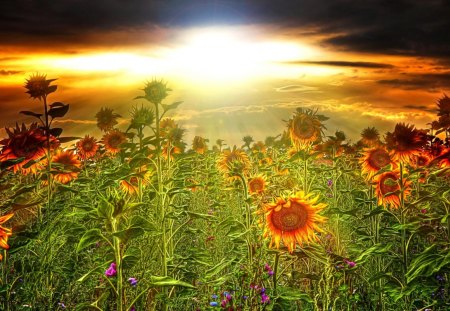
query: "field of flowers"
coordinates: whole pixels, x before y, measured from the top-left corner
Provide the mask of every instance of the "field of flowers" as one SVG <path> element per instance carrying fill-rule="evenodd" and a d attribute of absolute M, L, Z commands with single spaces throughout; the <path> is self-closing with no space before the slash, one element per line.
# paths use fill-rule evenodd
<path fill-rule="evenodd" d="M 171 91 L 165 81 L 152 80 L 136 93 L 139 103 L 133 107 L 126 131 L 117 129 L 119 114 L 105 106 L 93 117 L 104 136 L 67 137 L 52 121 L 70 114 L 69 105 L 57 101 L 55 80 L 36 73 L 26 80 L 25 88 L 36 104 L 36 111 L 20 111 L 31 121 L 5 130 L 8 136 L 0 139 L 0 239 L 1 259 L 0 310 L 112 310 L 116 311 L 173 310 L 449 310 L 450 243 L 450 98 L 444 95 L 437 101 L 436 120 L 430 120 L 429 129 L 418 129 L 413 125 L 400 123 L 383 136 L 373 126 L 362 129 L 360 140 L 351 145 L 341 130 L 330 136 L 324 135 L 328 117 L 309 109 L 298 108 L 287 122 L 285 131 L 255 142 L 251 136 L 244 136 L 242 146 L 229 146 L 219 139 L 215 143 L 197 135 L 191 143 L 183 140 L 185 132 L 171 117 L 181 102 L 167 103 L 166 98 Z"/>

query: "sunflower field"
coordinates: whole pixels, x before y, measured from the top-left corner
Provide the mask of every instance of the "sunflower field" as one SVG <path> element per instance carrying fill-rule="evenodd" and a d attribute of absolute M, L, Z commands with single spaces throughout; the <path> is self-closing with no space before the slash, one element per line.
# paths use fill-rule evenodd
<path fill-rule="evenodd" d="M 21 111 L 30 121 L 6 129 L 6 136 L 0 139 L 0 241 L 1 257 L 0 310 L 102 310 L 106 311 L 171 310 L 277 310 L 450 310 L 450 243 L 450 98 L 445 95 L 438 99 L 436 120 L 430 120 L 428 129 L 418 129 L 412 124 L 399 123 L 389 132 L 383 134 L 373 127 L 362 129 L 360 141 L 351 144 L 342 131 L 326 136 L 327 117 L 314 110 L 298 108 L 286 123 L 285 132 L 255 142 L 250 135 L 243 137 L 243 146 L 229 146 L 221 139 L 211 143 L 206 137 L 196 136 L 192 142 L 183 141 L 185 131 L 173 117 L 181 102 L 167 103 L 167 97 L 171 91 L 166 82 L 158 80 L 147 81 L 143 90 L 136 90 L 136 102 L 130 114 L 126 131 L 118 127 L 118 114 L 106 106 L 92 116 L 104 136 L 66 137 L 62 128 L 55 127 L 53 121 L 70 115 L 69 104 L 55 101 L 57 86 L 44 75 L 34 74 L 24 83 L 28 94 L 39 103 L 34 111 Z"/>

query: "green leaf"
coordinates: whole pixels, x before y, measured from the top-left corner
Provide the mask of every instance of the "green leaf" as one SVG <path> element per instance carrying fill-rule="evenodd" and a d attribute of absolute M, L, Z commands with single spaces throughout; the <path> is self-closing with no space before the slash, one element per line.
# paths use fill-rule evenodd
<path fill-rule="evenodd" d="M 164 112 L 162 113 L 165 113 L 170 110 L 175 109 L 182 103 L 182 101 L 178 101 L 178 102 L 173 103 L 169 105 L 162 104 L 162 105 Z"/>
<path fill-rule="evenodd" d="M 95 228 L 89 230 L 84 233 L 78 244 L 77 248 L 77 252 L 79 252 L 87 247 L 103 238 L 100 229 Z"/>
<path fill-rule="evenodd" d="M 113 233 L 113 236 L 117 237 L 122 241 L 128 241 L 135 238 L 140 236 L 144 234 L 144 229 L 139 227 L 129 227 L 129 228 Z"/>
<path fill-rule="evenodd" d="M 96 272 L 102 271 L 103 267 L 105 266 L 105 264 L 101 264 L 103 265 L 98 266 L 95 268 L 91 270 L 78 279 L 77 282 L 83 282 L 92 274 Z"/>
<path fill-rule="evenodd" d="M 225 258 L 221 258 L 223 259 L 216 265 L 210 269 L 206 270 L 204 274 L 206 279 L 210 279 L 214 277 L 227 267 L 236 259 L 234 258 L 230 260 L 226 260 Z"/>
<path fill-rule="evenodd" d="M 48 110 L 48 115 L 52 117 L 52 118 L 63 117 L 65 116 L 69 109 L 69 105 L 68 104 L 66 105 L 60 102 L 56 102 L 50 105 L 51 109 Z"/>
<path fill-rule="evenodd" d="M 150 284 L 154 286 L 158 286 L 162 287 L 165 286 L 179 286 L 189 288 L 195 288 L 194 286 L 188 283 L 178 280 L 172 278 L 168 276 L 160 276 L 162 277 L 156 276 L 151 276 L 150 279 Z"/>

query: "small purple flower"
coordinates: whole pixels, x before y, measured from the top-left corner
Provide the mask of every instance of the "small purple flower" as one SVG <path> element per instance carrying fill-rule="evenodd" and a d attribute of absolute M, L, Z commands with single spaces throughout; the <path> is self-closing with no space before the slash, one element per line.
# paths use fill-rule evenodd
<path fill-rule="evenodd" d="M 436 279 L 440 282 L 446 281 L 445 280 L 445 278 L 441 275 L 436 275 Z"/>
<path fill-rule="evenodd" d="M 130 309 L 130 311 L 136 311 L 136 309 L 133 305 Z"/>
<path fill-rule="evenodd" d="M 232 300 L 232 296 L 229 294 L 228 293 L 225 297 L 227 301 L 228 301 Z"/>
<path fill-rule="evenodd" d="M 116 263 L 112 262 L 114 263 L 111 263 L 110 267 L 105 271 L 105 275 L 108 277 L 114 277 L 117 273 L 116 267 Z"/>
<path fill-rule="evenodd" d="M 265 287 L 262 287 L 261 290 L 261 294 L 264 294 L 266 291 Z"/>
<path fill-rule="evenodd" d="M 244 295 L 243 298 L 245 300 L 249 299 L 248 298 L 248 296 Z"/>
<path fill-rule="evenodd" d="M 127 280 L 130 282 L 130 285 L 135 287 L 136 286 L 138 281 L 137 280 L 136 278 L 131 277 Z"/>
<path fill-rule="evenodd" d="M 261 296 L 261 303 L 266 304 L 270 303 L 270 297 L 264 293 Z"/>
<path fill-rule="evenodd" d="M 273 270 L 269 270 L 268 273 L 269 276 L 273 276 L 274 272 Z"/>
<path fill-rule="evenodd" d="M 332 179 L 328 179 L 327 181 L 327 185 L 328 187 L 332 187 L 333 183 L 333 180 Z"/>
<path fill-rule="evenodd" d="M 60 307 L 63 309 L 67 308 L 66 307 L 64 303 L 63 302 L 59 302 L 58 305 Z"/>
<path fill-rule="evenodd" d="M 265 262 L 264 269 L 267 271 L 271 270 L 270 264 L 269 266 L 267 263 L 266 264 Z"/>
<path fill-rule="evenodd" d="M 356 266 L 356 263 L 352 261 L 350 261 L 346 259 L 343 261 L 350 267 L 348 268 L 352 268 Z"/>
<path fill-rule="evenodd" d="M 215 294 L 213 294 L 212 297 L 212 299 L 216 299 L 219 297 Z"/>
<path fill-rule="evenodd" d="M 227 300 L 222 300 L 221 303 L 221 307 L 224 308 L 225 308 L 228 302 Z"/>
<path fill-rule="evenodd" d="M 218 307 L 219 306 L 218 302 L 214 301 L 213 301 L 209 303 L 211 307 Z"/>

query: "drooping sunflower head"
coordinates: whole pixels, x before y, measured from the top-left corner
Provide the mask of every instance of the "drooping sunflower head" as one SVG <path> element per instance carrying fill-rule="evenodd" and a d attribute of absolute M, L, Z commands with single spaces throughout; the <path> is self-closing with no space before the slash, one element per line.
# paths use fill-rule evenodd
<path fill-rule="evenodd" d="M 441 168 L 446 168 L 450 167 L 450 148 L 443 148 L 443 149 L 439 151 L 439 155 L 435 157 L 431 162 L 430 160 L 430 164 L 436 164 Z"/>
<path fill-rule="evenodd" d="M 195 136 L 193 140 L 192 146 L 192 150 L 200 154 L 204 154 L 206 152 L 207 148 L 207 143 L 206 145 L 207 140 L 204 138 L 199 136 Z"/>
<path fill-rule="evenodd" d="M 84 138 L 77 142 L 76 146 L 77 150 L 77 154 L 81 157 L 79 158 L 86 160 L 86 159 L 90 159 L 94 157 L 99 147 L 97 140 L 93 137 L 88 136 L 90 135 L 86 135 Z"/>
<path fill-rule="evenodd" d="M 136 176 L 131 176 L 120 180 L 120 186 L 121 190 L 130 195 L 133 195 L 138 193 L 139 189 L 139 183 L 140 179 L 141 181 L 144 186 L 147 182 L 143 179 Z"/>
<path fill-rule="evenodd" d="M 362 131 L 361 134 L 361 140 L 363 144 L 370 147 L 370 146 L 374 146 L 380 143 L 380 136 L 378 130 L 374 127 L 368 127 Z"/>
<path fill-rule="evenodd" d="M 63 184 L 66 184 L 72 180 L 76 179 L 78 177 L 81 165 L 81 163 L 76 154 L 71 151 L 66 151 L 58 150 L 52 159 L 52 167 L 53 171 L 52 173 L 55 180 Z"/>
<path fill-rule="evenodd" d="M 37 127 L 36 122 L 28 128 L 23 123 L 21 127 L 17 124 L 15 128 L 6 128 L 6 131 L 9 137 L 0 141 L 0 145 L 3 145 L 0 154 L 0 162 L 2 162 L 10 160 L 23 159 L 22 161 L 12 166 L 14 172 L 20 171 L 25 175 L 31 173 L 36 173 L 41 167 L 38 162 L 46 154 L 46 137 L 43 131 Z M 26 168 L 24 166 L 31 161 L 34 161 L 35 163 Z"/>
<path fill-rule="evenodd" d="M 96 115 L 97 121 L 97 125 L 99 129 L 105 132 L 112 130 L 114 126 L 118 124 L 117 119 L 117 118 L 121 117 L 120 115 L 113 112 L 113 109 L 108 108 L 104 108 L 102 107 L 99 112 L 98 111 Z"/>
<path fill-rule="evenodd" d="M 36 98 L 40 100 L 45 97 L 49 94 L 56 91 L 57 87 L 56 85 L 50 86 L 51 82 L 55 81 L 57 79 L 46 79 L 46 75 L 37 73 L 35 73 L 28 78 L 30 79 L 26 79 L 26 82 L 24 86 L 27 90 L 27 92 L 31 98 L 37 99 Z"/>
<path fill-rule="evenodd" d="M 391 171 L 380 174 L 375 178 L 376 186 L 376 195 L 378 199 L 378 204 L 386 207 L 390 206 L 393 208 L 398 208 L 401 203 L 401 197 L 400 176 L 398 172 L 394 171 Z M 411 190 L 410 186 L 411 182 L 403 178 L 403 194 L 404 200 L 410 194 Z"/>
<path fill-rule="evenodd" d="M 167 87 L 167 83 L 162 80 L 154 80 L 147 82 L 143 90 L 145 93 L 145 99 L 154 104 L 158 104 L 159 103 L 166 98 L 171 90 L 171 89 Z"/>
<path fill-rule="evenodd" d="M 237 179 L 239 174 L 246 175 L 249 173 L 251 167 L 251 163 L 249 158 L 247 154 L 242 150 L 238 149 L 234 146 L 233 150 L 224 150 L 219 157 L 217 164 L 220 171 L 227 177 L 231 179 Z"/>
<path fill-rule="evenodd" d="M 364 154 L 360 160 L 362 171 L 363 174 L 367 175 L 367 179 L 369 180 L 382 169 L 392 163 L 391 157 L 387 150 L 381 146 L 379 147 L 365 150 Z"/>
<path fill-rule="evenodd" d="M 131 114 L 131 122 L 130 127 L 135 129 L 146 126 L 151 126 L 153 123 L 155 118 L 153 110 L 150 109 L 143 106 L 142 105 L 139 109 L 135 106 L 132 111 Z"/>
<path fill-rule="evenodd" d="M 442 98 L 438 99 L 437 103 L 438 109 L 438 116 L 441 116 L 450 115 L 450 99 L 445 93 Z"/>
<path fill-rule="evenodd" d="M 121 150 L 120 145 L 126 142 L 126 136 L 121 132 L 117 130 L 116 130 L 108 132 L 104 135 L 102 139 L 102 143 L 104 144 L 106 151 L 110 153 L 111 154 L 115 154 L 119 152 Z"/>
<path fill-rule="evenodd" d="M 162 156 L 166 159 L 170 158 L 172 160 L 176 157 L 173 157 L 177 154 L 181 154 L 183 151 L 184 150 L 184 146 L 180 145 L 173 145 L 170 143 L 166 143 L 168 144 L 163 145 L 162 152 Z"/>
<path fill-rule="evenodd" d="M 393 159 L 398 162 L 411 163 L 413 157 L 419 154 L 426 143 L 424 137 L 423 132 L 418 130 L 412 125 L 407 125 L 403 123 L 398 123 L 395 127 L 394 133 L 388 132 L 385 138 L 387 145 L 388 149 L 392 150 Z"/>
<path fill-rule="evenodd" d="M 288 122 L 288 128 L 291 141 L 294 146 L 301 149 L 305 149 L 312 145 L 315 142 L 321 141 L 322 133 L 322 128 L 323 126 L 320 119 L 313 111 L 309 110 L 299 110 Z"/>
<path fill-rule="evenodd" d="M 315 233 L 324 231 L 318 225 L 325 222 L 325 218 L 318 213 L 327 206 L 322 203 L 317 203 L 319 197 L 311 198 L 311 194 L 305 195 L 302 191 L 286 199 L 279 197 L 275 203 L 266 204 L 264 208 L 265 214 L 265 220 L 264 237 L 271 236 L 270 248 L 274 244 L 276 248 L 280 247 L 281 240 L 291 254 L 293 252 L 297 242 L 301 247 L 304 243 L 308 243 L 318 239 Z"/>
<path fill-rule="evenodd" d="M 259 175 L 250 179 L 248 183 L 248 190 L 250 194 L 260 194 L 264 192 L 266 187 L 267 182 L 265 177 L 261 175 Z"/>

